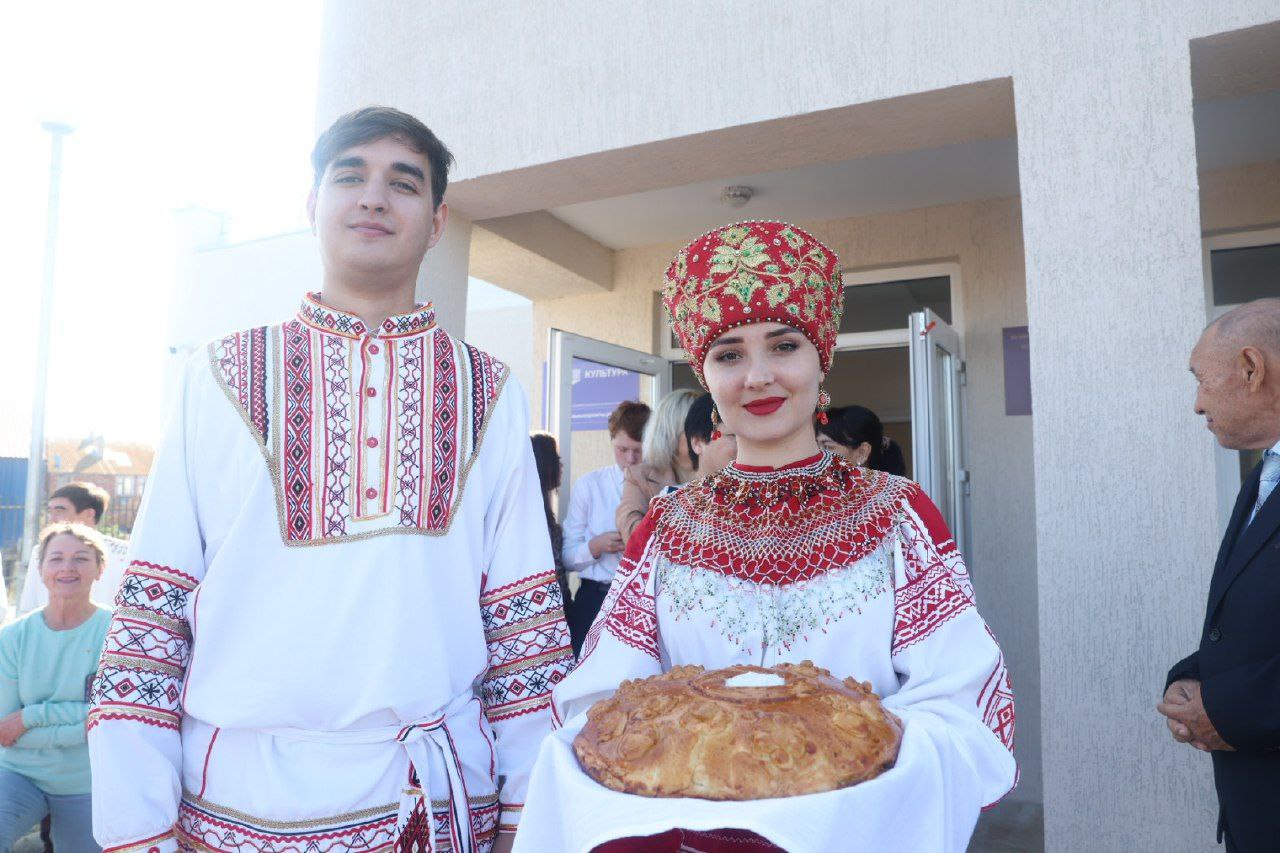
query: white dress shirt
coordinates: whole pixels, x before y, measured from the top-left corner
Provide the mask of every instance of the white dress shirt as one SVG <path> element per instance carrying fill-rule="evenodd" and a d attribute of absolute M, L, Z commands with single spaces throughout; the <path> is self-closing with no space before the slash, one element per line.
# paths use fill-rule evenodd
<path fill-rule="evenodd" d="M 1258 495 L 1249 519 L 1250 525 L 1280 481 L 1280 441 L 1274 446 L 1265 452 L 1264 456 Z"/>
<path fill-rule="evenodd" d="M 564 538 L 562 556 L 563 562 L 567 569 L 579 572 L 582 579 L 606 583 L 611 582 L 620 562 L 621 553 L 606 553 L 595 559 L 591 554 L 588 543 L 593 537 L 617 529 L 616 513 L 622 497 L 623 470 L 616 465 L 610 465 L 584 475 L 576 481 L 571 492 L 569 509 L 563 527 Z"/>

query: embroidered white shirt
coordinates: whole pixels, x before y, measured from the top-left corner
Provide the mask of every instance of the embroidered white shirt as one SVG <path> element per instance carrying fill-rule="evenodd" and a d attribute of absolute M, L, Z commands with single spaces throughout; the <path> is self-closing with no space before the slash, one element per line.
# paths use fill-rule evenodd
<path fill-rule="evenodd" d="M 333 850 L 385 850 L 399 838 L 406 794 L 436 801 L 415 823 L 447 840 L 451 831 L 475 831 L 479 847 L 502 825 L 517 824 L 536 747 L 550 727 L 549 692 L 572 663 L 528 432 L 526 400 L 504 365 L 436 328 L 430 307 L 390 318 L 377 330 L 310 297 L 290 322 L 226 336 L 188 363 L 133 534 L 131 556 L 93 690 L 88 726 L 94 774 L 94 833 L 104 847 L 238 849 L 308 850 L 305 835 Z M 415 767 L 418 785 L 410 784 L 409 753 L 432 756 Z"/>
<path fill-rule="evenodd" d="M 606 553 L 597 558 L 592 557 L 587 543 L 597 535 L 617 530 L 616 513 L 622 497 L 623 471 L 615 464 L 585 474 L 574 483 L 570 497 L 570 504 L 563 527 L 564 537 L 562 559 L 567 569 L 579 572 L 582 578 L 607 584 L 611 582 L 622 558 L 620 553 Z"/>
<path fill-rule="evenodd" d="M 609 839 L 660 832 L 675 827 L 700 830 L 729 826 L 751 830 L 786 850 L 844 849 L 848 827 L 856 825 L 860 849 L 964 851 L 980 809 L 1000 799 L 1015 783 L 1013 696 L 1001 650 L 978 612 L 965 564 L 934 504 L 909 480 L 853 467 L 827 454 L 786 469 L 756 473 L 737 465 L 655 500 L 636 534 L 573 671 L 554 691 L 554 709 L 563 726 L 542 744 L 516 851 L 588 849 Z M 810 660 L 836 675 L 866 681 L 906 726 L 896 767 L 875 780 L 845 789 L 803 797 L 735 803 L 621 796 L 590 780 L 578 767 L 571 745 L 590 705 L 613 694 L 623 679 L 643 678 L 689 663 L 715 668 L 744 663 L 770 665 Z M 725 506 L 719 495 L 758 494 L 775 482 L 788 486 L 777 514 L 748 501 L 713 512 L 707 507 Z M 820 499 L 802 498 L 815 483 Z"/>

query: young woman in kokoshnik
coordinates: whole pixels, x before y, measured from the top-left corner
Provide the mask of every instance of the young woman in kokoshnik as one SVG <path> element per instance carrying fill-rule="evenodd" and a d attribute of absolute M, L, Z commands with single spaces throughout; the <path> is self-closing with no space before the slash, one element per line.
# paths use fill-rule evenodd
<path fill-rule="evenodd" d="M 963 559 L 937 509 L 916 482 L 856 465 L 818 448 L 814 428 L 828 401 L 820 386 L 831 365 L 842 304 L 841 278 L 836 254 L 805 231 L 781 222 L 744 222 L 708 232 L 680 251 L 666 272 L 664 300 L 675 330 L 700 380 L 714 398 L 718 417 L 737 438 L 737 459 L 724 470 L 655 499 L 629 541 L 622 564 L 575 668 L 553 691 L 553 707 L 562 729 L 543 744 L 516 845 L 530 849 L 691 850 L 767 849 L 770 844 L 792 851 L 847 849 L 852 836 L 864 850 L 965 850 L 980 809 L 1000 799 L 1015 783 L 1013 698 L 1000 648 L 978 612 Z M 867 681 L 906 726 L 896 767 L 873 781 L 826 794 L 739 803 L 648 800 L 607 791 L 577 768 L 570 745 L 590 705 L 612 694 L 623 679 L 647 677 L 687 663 L 716 668 L 745 663 L 767 665 L 810 660 L 837 676 Z"/>

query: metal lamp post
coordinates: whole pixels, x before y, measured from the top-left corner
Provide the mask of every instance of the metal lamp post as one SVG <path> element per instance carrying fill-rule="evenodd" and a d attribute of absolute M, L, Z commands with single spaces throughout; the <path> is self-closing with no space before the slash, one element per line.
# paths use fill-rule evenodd
<path fill-rule="evenodd" d="M 35 543 L 42 504 L 42 488 L 45 475 L 44 454 L 44 424 L 57 236 L 59 220 L 59 199 L 62 163 L 62 146 L 64 137 L 74 131 L 70 125 L 56 122 L 45 122 L 41 125 L 51 136 L 50 178 L 47 210 L 43 284 L 37 343 L 36 378 L 31 425 L 31 441 L 27 469 L 22 560 L 26 564 Z"/>

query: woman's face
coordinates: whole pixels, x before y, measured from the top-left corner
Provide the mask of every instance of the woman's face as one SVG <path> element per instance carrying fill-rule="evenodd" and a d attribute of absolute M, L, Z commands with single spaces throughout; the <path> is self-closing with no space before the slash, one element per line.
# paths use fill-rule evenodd
<path fill-rule="evenodd" d="M 814 448 L 813 421 L 821 375 L 819 354 L 812 343 L 799 331 L 777 322 L 762 322 L 730 329 L 712 343 L 703 366 L 704 376 L 726 430 L 736 435 L 740 450 L 789 446 Z"/>
<path fill-rule="evenodd" d="M 49 592 L 50 598 L 75 599 L 89 600 L 91 586 L 101 575 L 102 569 L 97 552 L 74 535 L 64 533 L 53 537 L 45 546 L 41 555 L 41 577 Z"/>
<path fill-rule="evenodd" d="M 855 466 L 864 466 L 871 455 L 871 446 L 867 441 L 851 447 L 840 443 L 820 431 L 817 435 L 817 440 L 819 447 L 842 457 Z"/>
<path fill-rule="evenodd" d="M 698 456 L 697 476 L 702 477 L 708 476 L 721 470 L 735 459 L 737 454 L 737 443 L 736 436 L 732 433 L 727 431 L 722 424 L 720 437 L 712 441 L 703 441 L 699 438 L 691 439 L 694 451 Z"/>
<path fill-rule="evenodd" d="M 841 444 L 822 432 L 818 432 L 816 436 L 818 446 L 822 449 L 842 457 L 847 458 L 851 449 Z"/>

